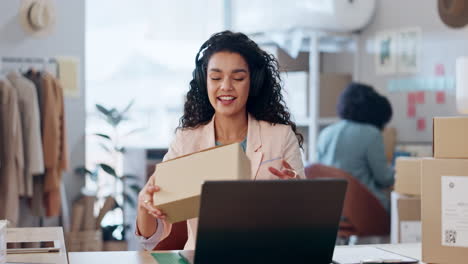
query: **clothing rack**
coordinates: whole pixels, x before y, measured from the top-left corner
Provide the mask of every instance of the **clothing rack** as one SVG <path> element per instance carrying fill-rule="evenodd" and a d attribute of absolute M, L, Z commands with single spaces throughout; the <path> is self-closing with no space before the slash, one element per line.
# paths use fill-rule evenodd
<path fill-rule="evenodd" d="M 55 77 L 59 78 L 59 65 L 58 61 L 54 58 L 49 58 L 29 57 L 1 57 L 1 61 L 0 66 L 4 64 L 29 64 L 28 67 L 32 64 L 41 64 L 45 66 L 48 65 L 48 66 L 52 66 L 54 67 L 53 74 L 55 74 Z"/>
<path fill-rule="evenodd" d="M 0 79 L 2 74 L 6 73 L 6 71 L 11 71 L 27 69 L 33 69 L 41 71 L 46 71 L 50 74 L 55 78 L 59 78 L 59 74 L 60 66 L 58 60 L 54 58 L 42 57 L 14 57 L 9 56 L 5 57 L 0 57 Z M 63 226 L 66 232 L 68 231 L 70 226 L 69 213 L 67 198 L 65 191 L 64 181 L 62 181 L 60 186 L 61 192 L 61 197 L 62 211 L 61 215 L 58 220 Z M 56 224 L 54 219 L 49 220 L 44 217 L 39 217 L 39 226 L 44 226 L 44 224 L 52 223 L 53 225 L 57 225 Z"/>

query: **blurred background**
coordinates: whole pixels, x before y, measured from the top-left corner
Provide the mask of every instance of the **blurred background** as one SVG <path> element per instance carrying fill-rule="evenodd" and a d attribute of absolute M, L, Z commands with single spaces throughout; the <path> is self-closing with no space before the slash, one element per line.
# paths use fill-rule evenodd
<path fill-rule="evenodd" d="M 33 195 L 18 195 L 20 220 L 15 222 L 16 226 L 63 226 L 70 238 L 81 232 L 80 241 L 68 247 L 70 251 L 105 250 L 136 250 L 139 246 L 133 235 L 136 212 L 137 194 L 166 152 L 183 112 L 184 99 L 195 64 L 195 56 L 202 43 L 215 33 L 224 30 L 240 31 L 245 33 L 278 59 L 282 75 L 286 102 L 299 129 L 305 138 L 303 153 L 304 165 L 317 163 L 316 143 L 320 132 L 326 127 L 340 120 L 336 112 L 338 97 L 348 84 L 353 81 L 370 84 L 380 93 L 388 97 L 393 107 L 393 119 L 383 132 L 387 162 L 392 165 L 396 156 L 432 156 L 432 117 L 458 115 L 455 91 L 455 60 L 467 54 L 467 27 L 448 23 L 441 18 L 437 0 L 390 1 L 378 0 L 271 0 L 201 0 L 197 1 L 179 0 L 111 0 L 89 1 L 81 0 L 19 0 L 0 2 L 0 79 L 8 78 L 8 72 L 46 72 L 62 84 L 63 96 L 59 99 L 63 104 L 62 143 L 68 147 L 61 152 L 69 165 L 60 169 L 61 178 L 58 201 L 61 205 L 58 213 L 35 213 L 29 205 Z M 38 9 L 30 9 L 36 1 Z"/>

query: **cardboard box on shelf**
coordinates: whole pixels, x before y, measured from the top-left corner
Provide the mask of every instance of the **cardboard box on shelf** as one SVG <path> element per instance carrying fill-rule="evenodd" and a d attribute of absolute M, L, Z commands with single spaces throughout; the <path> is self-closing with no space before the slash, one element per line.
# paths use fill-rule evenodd
<path fill-rule="evenodd" d="M 333 117 L 337 117 L 336 107 L 338 102 L 339 96 L 352 80 L 351 74 L 335 73 L 321 73 L 320 76 L 320 90 L 319 97 L 320 95 L 319 114 L 320 117 L 325 117 L 329 118 Z"/>
<path fill-rule="evenodd" d="M 285 50 L 281 48 L 276 45 L 262 45 L 261 48 L 267 52 L 275 56 L 279 64 L 279 70 L 283 72 L 290 71 L 290 72 L 295 71 L 309 71 L 309 52 L 299 52 L 296 58 L 291 57 Z"/>
<path fill-rule="evenodd" d="M 83 219 L 82 223 L 82 227 L 81 229 L 82 231 L 95 230 L 96 224 L 96 219 L 94 215 L 94 205 L 96 200 L 96 196 L 84 196 L 82 197 L 83 201 L 82 202 L 84 206 Z"/>
<path fill-rule="evenodd" d="M 450 264 L 461 263 L 468 258 L 468 216 L 466 213 L 468 210 L 468 159 L 422 159 L 422 178 L 421 182 L 422 198 L 422 261 L 428 263 L 439 263 Z"/>
<path fill-rule="evenodd" d="M 462 159 L 467 158 L 468 160 L 468 117 L 435 117 L 433 121 L 434 123 L 434 136 L 433 140 L 434 158 L 458 158 Z"/>
<path fill-rule="evenodd" d="M 397 133 L 396 128 L 394 127 L 386 127 L 382 133 L 384 142 L 385 152 L 386 158 L 388 163 L 392 163 L 393 161 L 394 154 L 396 145 Z"/>
<path fill-rule="evenodd" d="M 392 192 L 391 197 L 391 243 L 412 243 L 421 242 L 421 198 L 418 196 L 411 196 L 400 194 L 396 192 Z"/>
<path fill-rule="evenodd" d="M 395 165 L 396 175 L 395 182 L 395 186 L 394 190 L 399 193 L 409 195 L 421 195 L 421 189 L 420 185 L 421 177 L 421 158 L 400 157 L 396 159 Z"/>
<path fill-rule="evenodd" d="M 250 167 L 250 162 L 241 147 L 239 143 L 224 146 L 212 148 L 181 157 L 158 164 L 155 173 L 156 184 L 162 189 L 154 195 L 153 201 L 155 206 L 165 212 L 168 222 L 173 223 L 189 219 L 198 217 L 201 190 L 201 186 L 204 181 L 215 180 L 246 180 L 251 178 Z"/>

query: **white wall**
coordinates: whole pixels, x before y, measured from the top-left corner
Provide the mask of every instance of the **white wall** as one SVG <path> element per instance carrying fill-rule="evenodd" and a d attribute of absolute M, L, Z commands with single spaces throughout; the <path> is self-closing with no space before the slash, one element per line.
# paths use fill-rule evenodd
<path fill-rule="evenodd" d="M 64 176 L 64 180 L 69 207 L 73 199 L 75 199 L 84 183 L 82 178 L 72 173 L 74 167 L 85 164 L 85 108 L 84 77 L 85 31 L 85 0 L 55 0 L 57 14 L 55 31 L 50 35 L 44 38 L 33 38 L 24 33 L 19 23 L 18 12 L 21 0 L 2 0 L 0 3 L 0 56 L 41 57 L 70 56 L 78 57 L 81 60 L 79 77 L 81 94 L 79 98 L 66 98 L 65 103 L 68 149 L 69 147 L 70 169 Z"/>
<path fill-rule="evenodd" d="M 440 63 L 445 66 L 446 75 L 455 76 L 455 59 L 459 56 L 468 55 L 468 26 L 461 29 L 451 29 L 440 20 L 437 9 L 437 0 L 378 0 L 376 14 L 369 26 L 361 32 L 360 45 L 361 52 L 359 80 L 373 85 L 379 90 L 386 94 L 387 83 L 390 79 L 414 77 L 434 77 L 435 65 Z M 397 30 L 408 27 L 420 27 L 422 31 L 421 58 L 420 63 L 420 72 L 414 75 L 404 75 L 398 74 L 387 76 L 380 76 L 376 74 L 374 62 L 374 37 L 377 32 L 385 30 Z M 432 142 L 432 116 L 438 116 L 457 115 L 454 92 L 447 93 L 446 104 L 442 105 L 435 104 L 435 92 L 426 92 L 426 104 L 417 106 L 417 117 L 426 117 L 427 130 L 421 132 L 416 130 L 416 120 L 406 118 L 406 93 L 396 93 L 388 94 L 394 109 L 394 118 L 391 124 L 396 127 L 399 133 L 398 138 L 399 142 Z M 340 68 L 340 62 L 335 60 L 335 67 Z"/>

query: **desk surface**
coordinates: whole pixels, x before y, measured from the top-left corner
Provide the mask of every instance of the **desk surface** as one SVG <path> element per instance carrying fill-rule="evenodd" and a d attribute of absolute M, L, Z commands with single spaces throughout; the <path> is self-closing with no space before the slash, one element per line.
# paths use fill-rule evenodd
<path fill-rule="evenodd" d="M 60 240 L 60 252 L 56 253 L 25 254 L 7 254 L 7 262 L 20 262 L 43 263 L 66 264 L 68 263 L 67 255 L 65 245 L 63 231 L 61 227 L 49 227 L 45 228 L 7 228 L 7 236 L 6 238 L 7 242 L 30 242 L 47 241 L 51 241 Z"/>
<path fill-rule="evenodd" d="M 129 263 L 136 264 L 158 264 L 151 255 L 152 252 L 142 251 L 123 251 L 121 252 L 69 252 L 69 258 L 70 264 L 95 264 L 93 263 L 125 264 Z M 421 259 L 421 244 L 395 244 L 393 245 L 390 244 L 386 245 L 364 245 L 367 246 L 376 246 L 383 249 L 417 259 Z"/>

